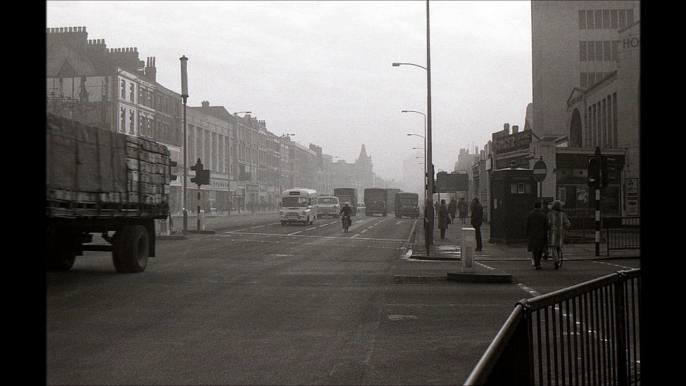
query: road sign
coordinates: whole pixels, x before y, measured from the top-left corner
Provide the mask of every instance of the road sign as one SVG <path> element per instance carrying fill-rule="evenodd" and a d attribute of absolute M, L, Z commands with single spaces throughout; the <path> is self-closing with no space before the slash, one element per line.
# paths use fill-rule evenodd
<path fill-rule="evenodd" d="M 536 182 L 541 182 L 546 179 L 547 173 L 547 167 L 544 161 L 540 160 L 534 164 L 533 169 L 533 177 Z"/>

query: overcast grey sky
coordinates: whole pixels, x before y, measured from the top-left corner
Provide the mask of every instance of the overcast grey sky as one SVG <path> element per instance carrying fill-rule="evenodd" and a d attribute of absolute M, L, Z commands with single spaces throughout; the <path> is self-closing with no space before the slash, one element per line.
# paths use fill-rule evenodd
<path fill-rule="evenodd" d="M 108 48 L 137 47 L 141 59 L 156 57 L 157 81 L 165 87 L 180 93 L 180 56 L 188 57 L 188 106 L 199 106 L 202 101 L 224 106 L 231 112 L 250 110 L 257 119 L 266 121 L 267 129 L 276 134 L 295 133 L 294 140 L 306 147 L 311 143 L 323 147 L 323 152 L 354 163 L 363 143 L 373 160 L 375 173 L 385 179 L 402 179 L 401 161 L 423 145 L 422 139 L 406 133 L 424 134 L 424 121 L 422 115 L 400 111 L 414 110 L 426 113 L 426 70 L 413 66 L 392 67 L 392 62 L 407 62 L 426 67 L 426 2 L 422 0 L 386 1 L 282 1 L 46 1 L 46 27 L 86 26 L 89 39 L 104 39 Z M 443 0 L 430 2 L 433 158 L 436 170 L 452 171 L 460 148 L 481 148 L 506 122 L 523 128 L 527 104 L 531 103 L 531 26 L 529 1 L 469 1 Z"/>

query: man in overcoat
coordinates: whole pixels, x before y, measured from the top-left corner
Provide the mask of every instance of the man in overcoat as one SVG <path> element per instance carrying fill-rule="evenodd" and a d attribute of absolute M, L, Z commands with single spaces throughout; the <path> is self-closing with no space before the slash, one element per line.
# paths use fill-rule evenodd
<path fill-rule="evenodd" d="M 547 217 L 541 210 L 541 202 L 537 199 L 534 203 L 534 209 L 528 213 L 526 221 L 526 234 L 528 242 L 528 251 L 532 253 L 532 259 L 535 270 L 540 270 L 541 258 L 546 246 L 547 240 L 547 232 L 548 224 Z"/>

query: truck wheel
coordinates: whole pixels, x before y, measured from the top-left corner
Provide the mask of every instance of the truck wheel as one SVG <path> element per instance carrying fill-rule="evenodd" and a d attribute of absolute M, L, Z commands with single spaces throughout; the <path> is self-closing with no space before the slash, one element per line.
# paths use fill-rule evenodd
<path fill-rule="evenodd" d="M 70 270 L 74 264 L 76 256 L 76 251 L 73 246 L 73 238 L 65 232 L 61 232 L 53 227 L 48 230 L 47 249 L 47 270 L 51 272 L 61 272 Z"/>
<path fill-rule="evenodd" d="M 113 250 L 112 255 L 115 268 L 119 273 L 138 273 L 144 271 L 147 265 L 149 250 L 149 236 L 145 227 L 138 225 L 124 227 L 124 228 L 115 232 Z"/>

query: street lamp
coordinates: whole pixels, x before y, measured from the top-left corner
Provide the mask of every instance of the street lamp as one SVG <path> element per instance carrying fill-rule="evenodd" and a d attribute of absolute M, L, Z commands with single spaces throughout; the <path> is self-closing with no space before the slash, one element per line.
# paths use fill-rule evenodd
<path fill-rule="evenodd" d="M 187 122 L 186 111 L 188 94 L 187 75 L 187 64 L 188 58 L 184 55 L 180 58 L 181 70 L 181 87 L 182 89 L 181 96 L 183 100 L 183 133 L 184 137 L 183 142 L 183 162 L 184 168 L 183 179 L 183 195 L 182 199 L 183 213 L 183 234 L 187 234 L 187 223 L 188 219 L 187 206 L 187 169 L 188 171 L 187 162 Z"/>
<path fill-rule="evenodd" d="M 427 153 L 426 168 L 431 171 L 431 175 L 428 179 L 427 189 L 428 191 L 427 205 L 433 205 L 433 189 L 434 185 L 433 176 L 432 149 L 432 121 L 431 98 L 431 74 L 430 51 L 430 17 L 429 0 L 426 0 L 426 7 L 427 43 L 426 47 L 427 51 L 427 63 L 426 67 L 411 63 L 402 63 L 396 62 L 392 64 L 394 67 L 398 67 L 402 65 L 409 65 L 418 67 L 427 71 L 427 119 L 428 123 L 426 129 L 426 137 Z M 429 244 L 433 243 L 433 218 L 432 211 L 429 211 L 429 232 L 428 236 L 425 240 L 427 250 L 427 254 L 429 251 Z"/>

